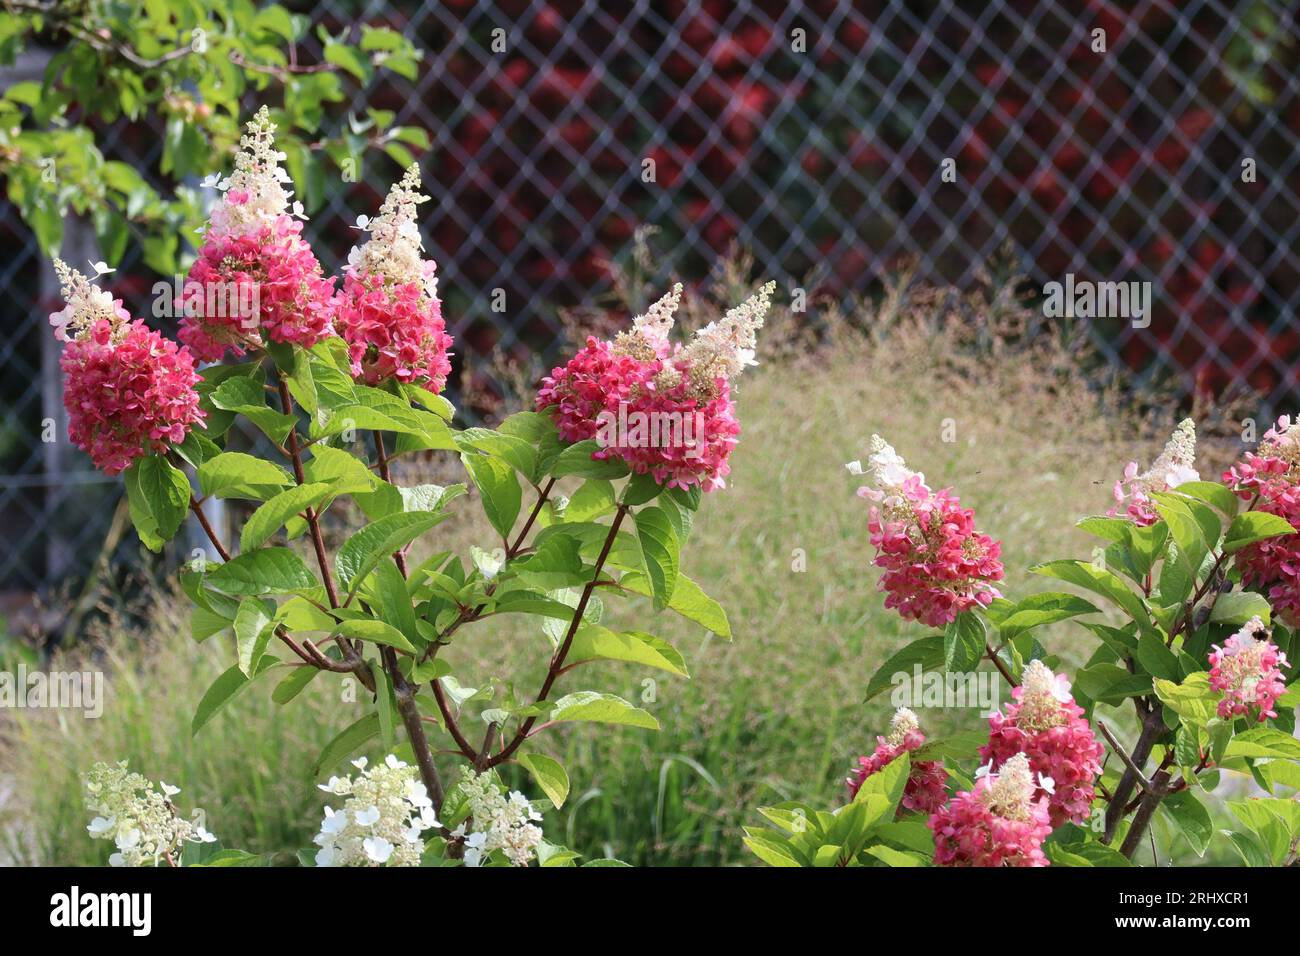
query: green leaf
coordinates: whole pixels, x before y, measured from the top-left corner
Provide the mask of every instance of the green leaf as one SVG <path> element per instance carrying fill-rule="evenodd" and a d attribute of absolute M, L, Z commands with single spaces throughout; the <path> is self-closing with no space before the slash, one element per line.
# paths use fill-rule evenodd
<path fill-rule="evenodd" d="M 1262 848 L 1257 840 L 1249 834 L 1233 831 L 1222 831 L 1229 839 L 1248 867 L 1271 867 L 1272 863 L 1267 852 Z"/>
<path fill-rule="evenodd" d="M 312 777 L 318 777 L 324 772 L 332 769 L 348 757 L 364 744 L 380 734 L 380 719 L 378 713 L 371 713 L 362 717 L 341 732 L 327 744 L 318 757 L 312 771 Z"/>
<path fill-rule="evenodd" d="M 586 478 L 596 478 L 613 479 L 622 477 L 630 473 L 627 465 L 620 459 L 592 460 L 592 454 L 600 451 L 601 447 L 596 440 L 590 439 L 569 446 L 560 453 L 551 467 L 551 474 L 556 477 L 575 476 Z"/>
<path fill-rule="evenodd" d="M 192 608 L 191 617 L 191 636 L 196 642 L 200 642 L 232 626 L 233 620 L 223 615 L 197 604 Z"/>
<path fill-rule="evenodd" d="M 1185 723 L 1195 727 L 1205 727 L 1215 717 L 1219 693 L 1209 687 L 1208 674 L 1202 671 L 1191 674 L 1180 683 L 1167 679 L 1156 679 L 1153 684 L 1154 692 L 1161 702 L 1179 716 Z"/>
<path fill-rule="evenodd" d="M 945 657 L 945 635 L 932 635 L 912 641 L 886 660 L 869 680 L 864 698 L 864 703 L 895 684 L 895 675 L 901 674 L 910 681 L 915 667 L 919 665 L 922 671 L 943 670 Z"/>
<path fill-rule="evenodd" d="M 999 630 L 1006 639 L 1011 639 L 1020 632 L 1080 615 L 1099 612 L 1094 605 L 1078 596 L 1062 592 L 1042 592 L 1031 596 L 1017 603 L 1004 618 L 996 622 Z"/>
<path fill-rule="evenodd" d="M 234 595 L 260 595 L 274 593 L 285 593 L 313 588 L 318 582 L 300 558 L 287 548 L 271 547 L 241 554 L 214 568 L 207 574 L 206 582 L 217 590 Z"/>
<path fill-rule="evenodd" d="M 1182 671 L 1177 658 L 1165 645 L 1163 641 L 1152 633 L 1144 633 L 1139 638 L 1134 655 L 1145 672 L 1157 678 L 1162 678 L 1169 681 L 1177 681 L 1182 677 Z"/>
<path fill-rule="evenodd" d="M 274 630 L 275 603 L 250 597 L 241 601 L 234 622 L 239 669 L 247 676 L 253 677 L 255 662 L 260 661 Z"/>
<path fill-rule="evenodd" d="M 1140 597 L 1127 586 L 1124 581 L 1109 571 L 1099 569 L 1086 562 L 1071 560 L 1059 560 L 1031 567 L 1031 572 L 1059 579 L 1099 594 L 1119 606 L 1145 630 L 1152 630 L 1150 617 Z"/>
<path fill-rule="evenodd" d="M 1256 727 L 1235 735 L 1228 744 L 1225 754 L 1227 758 L 1237 757 L 1258 758 L 1262 757 L 1300 760 L 1300 741 L 1285 732 L 1269 727 Z"/>
<path fill-rule="evenodd" d="M 504 538 L 508 538 L 520 510 L 522 499 L 521 489 L 512 467 L 501 459 L 487 455 L 466 453 L 460 456 L 471 478 L 481 494 L 484 511 L 494 529 Z"/>
<path fill-rule="evenodd" d="M 1258 511 L 1240 513 L 1232 520 L 1224 540 L 1224 553 L 1231 554 L 1250 544 L 1272 537 L 1294 533 L 1297 531 L 1286 520 L 1276 515 Z"/>
<path fill-rule="evenodd" d="M 298 420 L 294 416 L 273 410 L 267 405 L 265 388 L 252 377 L 240 375 L 225 379 L 210 396 L 211 403 L 217 408 L 243 415 L 278 444 L 283 442 Z"/>
<path fill-rule="evenodd" d="M 757 830 L 746 826 L 745 831 L 744 845 L 762 861 L 770 866 L 790 868 L 798 867 L 802 865 L 789 844 L 769 830 Z"/>
<path fill-rule="evenodd" d="M 570 788 L 570 782 L 564 767 L 558 762 L 547 756 L 536 753 L 525 753 L 518 758 L 518 762 L 525 767 L 556 809 L 560 809 L 567 798 Z"/>
<path fill-rule="evenodd" d="M 622 494 L 622 503 L 630 507 L 635 507 L 646 503 L 656 498 L 663 491 L 663 486 L 649 473 L 636 473 L 631 476 Z"/>
<path fill-rule="evenodd" d="M 636 528 L 643 556 L 645 572 L 651 586 L 653 605 L 657 611 L 668 606 L 676 585 L 679 566 L 679 542 L 672 523 L 663 510 L 657 507 L 648 507 L 636 513 Z"/>
<path fill-rule="evenodd" d="M 1177 494 L 1187 495 L 1211 505 L 1231 519 L 1237 514 L 1242 500 L 1225 486 L 1216 482 L 1196 481 L 1188 481 L 1178 485 L 1175 490 Z"/>
<path fill-rule="evenodd" d="M 298 696 L 321 672 L 317 667 L 305 664 L 291 669 L 290 673 L 280 681 L 272 691 L 272 701 L 278 705 L 282 706 L 288 703 Z"/>
<path fill-rule="evenodd" d="M 572 721 L 583 721 L 634 726 L 654 730 L 659 730 L 659 722 L 647 711 L 635 707 L 617 696 L 589 691 L 585 691 L 567 695 L 557 700 L 547 719 L 553 722 Z"/>
<path fill-rule="evenodd" d="M 576 633 L 567 658 L 570 662 L 600 659 L 635 663 L 663 670 L 682 676 L 688 676 L 684 659 L 678 651 L 665 641 L 653 635 L 639 631 L 618 632 L 599 625 L 583 625 Z"/>
<path fill-rule="evenodd" d="M 241 550 L 246 552 L 258 548 L 292 517 L 318 504 L 332 493 L 332 486 L 324 483 L 312 483 L 290 488 L 276 495 L 257 508 L 249 518 L 241 533 L 240 544 Z"/>
<path fill-rule="evenodd" d="M 1108 516 L 1088 516 L 1076 522 L 1076 527 L 1096 536 L 1118 544 L 1125 544 L 1129 541 L 1128 530 L 1132 525 L 1132 521 L 1127 518 Z"/>
<path fill-rule="evenodd" d="M 484 428 L 469 428 L 457 434 L 455 440 L 457 447 L 463 450 L 474 449 L 505 461 L 531 483 L 536 478 L 537 462 L 537 454 L 531 443 L 522 438 Z"/>
<path fill-rule="evenodd" d="M 1132 674 L 1124 668 L 1110 663 L 1095 663 L 1076 672 L 1076 684 L 1085 695 L 1095 701 L 1107 703 L 1116 703 L 1128 697 L 1140 696 L 1152 692 L 1152 680 L 1149 676 Z"/>
<path fill-rule="evenodd" d="M 1171 494 L 1155 494 L 1153 498 L 1157 510 L 1167 525 L 1177 548 L 1171 550 L 1165 560 L 1178 562 L 1182 576 L 1195 582 L 1205 556 L 1217 542 L 1219 529 L 1217 516 L 1210 514 L 1215 523 L 1212 541 L 1207 536 L 1207 531 L 1197 519 L 1187 500 Z"/>
<path fill-rule="evenodd" d="M 1270 861 L 1268 865 L 1278 865 L 1289 852 L 1291 833 L 1285 821 L 1275 808 L 1278 803 L 1277 798 L 1255 798 L 1227 802 L 1228 809 L 1258 838 L 1259 845 Z"/>
<path fill-rule="evenodd" d="M 1189 843 L 1197 856 L 1204 856 L 1213 832 L 1213 826 L 1209 813 L 1189 789 L 1167 795 L 1162 805 Z"/>
<path fill-rule="evenodd" d="M 720 604 L 709 596 L 689 577 L 679 573 L 673 593 L 667 608 L 702 626 L 727 640 L 732 640 L 732 633 L 726 613 Z M 651 596 L 651 587 L 645 575 L 640 572 L 629 572 L 620 577 L 619 587 L 644 596 Z"/>
<path fill-rule="evenodd" d="M 381 663 L 376 662 L 369 666 L 375 683 L 376 712 L 379 719 L 381 744 L 385 750 L 392 751 L 394 744 L 394 712 L 396 708 L 388 672 Z"/>
<path fill-rule="evenodd" d="M 564 511 L 564 520 L 569 521 L 592 521 L 614 510 L 616 506 L 616 499 L 613 484 L 605 479 L 589 479 L 581 485 L 573 495 Z"/>
<path fill-rule="evenodd" d="M 271 655 L 263 655 L 259 660 L 250 679 L 238 666 L 233 666 L 222 673 L 213 683 L 200 700 L 191 724 L 191 734 L 195 734 L 238 694 L 245 689 L 258 677 L 280 663 L 278 659 Z"/>
<path fill-rule="evenodd" d="M 312 447 L 312 457 L 304 463 L 304 473 L 308 483 L 325 483 L 331 486 L 333 497 L 343 494 L 363 494 L 375 488 L 381 482 L 364 462 L 349 452 L 326 445 L 318 444 Z"/>
<path fill-rule="evenodd" d="M 164 543 L 175 535 L 188 511 L 191 491 L 186 475 L 163 458 L 155 455 L 138 458 L 124 474 L 130 514 L 142 542 L 152 551 L 159 551 Z"/>
<path fill-rule="evenodd" d="M 1240 591 L 1218 595 L 1209 618 L 1210 623 L 1221 623 L 1237 626 L 1244 625 L 1254 617 L 1259 617 L 1265 625 L 1271 622 L 1271 606 L 1265 597 L 1255 592 Z"/>
<path fill-rule="evenodd" d="M 897 850 L 880 844 L 866 847 L 865 852 L 883 862 L 890 867 L 921 867 L 927 865 L 927 860 L 915 854 Z"/>
<path fill-rule="evenodd" d="M 263 501 L 275 494 L 278 490 L 293 484 L 294 480 L 286 470 L 270 462 L 240 452 L 224 452 L 203 462 L 197 469 L 201 491 L 206 496 L 246 498 Z"/>
<path fill-rule="evenodd" d="M 511 568 L 518 574 L 520 581 L 526 585 L 548 591 L 569 587 L 584 585 L 590 580 L 591 574 L 582 561 L 579 541 L 562 533 L 564 527 L 560 525 L 557 533 L 548 535 L 531 555 L 512 563 Z"/>
<path fill-rule="evenodd" d="M 293 597 L 282 603 L 276 613 L 276 620 L 290 632 L 308 631 L 331 632 L 336 624 L 335 618 L 302 597 Z"/>
<path fill-rule="evenodd" d="M 972 671 L 986 652 L 986 639 L 985 626 L 980 616 L 968 611 L 960 614 L 945 628 L 944 639 L 944 669 L 950 672 Z"/>
<path fill-rule="evenodd" d="M 416 653 L 416 649 L 401 631 L 389 624 L 376 620 L 356 619 L 341 621 L 336 628 L 337 632 L 347 637 L 393 647 L 409 653 Z"/>
<path fill-rule="evenodd" d="M 349 596 L 384 557 L 403 548 L 444 519 L 445 514 L 429 512 L 404 512 L 387 516 L 372 522 L 354 534 L 337 552 L 335 563 L 341 586 Z"/>
<path fill-rule="evenodd" d="M 393 560 L 381 560 L 375 568 L 372 579 L 376 600 L 373 605 L 381 620 L 394 627 L 405 636 L 410 644 L 422 649 L 425 644 L 418 631 L 416 616 L 406 581 Z"/>

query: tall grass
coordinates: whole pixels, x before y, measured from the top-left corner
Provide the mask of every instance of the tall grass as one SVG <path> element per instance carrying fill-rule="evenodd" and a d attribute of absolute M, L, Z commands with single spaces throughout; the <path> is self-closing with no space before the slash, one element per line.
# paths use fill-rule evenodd
<path fill-rule="evenodd" d="M 843 462 L 860 456 L 872 431 L 885 435 L 934 487 L 953 486 L 986 531 L 1002 539 L 1010 596 L 1041 587 L 1024 568 L 1046 558 L 1086 554 L 1090 543 L 1071 526 L 1077 517 L 1105 509 L 1110 484 L 1136 450 L 1137 422 L 1083 379 L 1077 354 L 1044 336 L 1025 340 L 1014 303 L 996 298 L 960 301 L 925 295 L 890 297 L 881 308 L 828 322 L 815 345 L 797 336 L 787 317 L 775 316 L 768 341 L 788 343 L 740 381 L 737 404 L 744 430 L 727 490 L 708 495 L 684 552 L 684 570 L 728 608 L 735 640 L 728 644 L 665 612 L 651 622 L 634 616 L 640 609 L 607 603 L 614 625 L 646 627 L 680 646 L 692 668 L 690 681 L 611 664 L 591 664 L 563 678 L 562 689 L 603 688 L 640 701 L 663 724 L 660 734 L 590 725 L 549 732 L 541 744 L 565 764 L 575 785 L 568 804 L 545 819 L 548 836 L 589 856 L 612 855 L 636 864 L 731 864 L 748 862 L 738 835 L 758 804 L 796 798 L 828 805 L 840 798 L 844 771 L 888 723 L 888 701 L 862 702 L 866 681 L 888 655 L 924 630 L 883 609 L 867 542 L 866 509 Z M 104 848 L 86 839 L 76 775 L 96 759 L 130 758 L 140 770 L 182 786 L 226 844 L 266 852 L 308 846 L 321 811 L 310 768 L 319 747 L 360 712 L 361 703 L 340 702 L 337 685 L 326 677 L 284 709 L 269 702 L 269 686 L 255 687 L 191 741 L 188 728 L 194 704 L 231 657 L 218 639 L 197 650 L 186 636 L 182 609 L 165 607 L 151 629 L 115 636 L 104 659 L 112 694 L 103 718 L 93 721 L 46 712 L 19 712 L 6 721 L 0 773 L 14 788 L 1 820 L 10 854 L 23 861 L 73 863 L 102 862 Z M 445 655 L 462 682 L 508 675 L 526 690 L 540 677 L 549 646 L 541 634 L 509 629 L 494 618 L 463 630 Z M 440 530 L 439 547 L 492 540 L 479 521 L 462 519 Z M 1075 664 L 1085 655 L 1077 631 L 1050 631 L 1049 648 Z M 977 711 L 924 715 L 931 731 L 979 725 Z"/>

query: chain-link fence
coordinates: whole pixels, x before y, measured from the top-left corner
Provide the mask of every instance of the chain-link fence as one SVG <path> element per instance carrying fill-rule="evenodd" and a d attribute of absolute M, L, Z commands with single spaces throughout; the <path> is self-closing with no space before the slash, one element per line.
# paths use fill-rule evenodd
<path fill-rule="evenodd" d="M 1295 5 L 1270 0 L 1047 4 L 1018 0 L 802 3 L 708 0 L 651 2 L 351 3 L 329 0 L 302 8 L 333 30 L 361 20 L 398 27 L 427 50 L 417 79 L 365 89 L 351 105 L 395 110 L 398 123 L 426 127 L 433 145 L 421 162 L 435 199 L 427 209 L 426 230 L 461 363 L 502 347 L 553 353 L 559 307 L 589 300 L 608 285 L 608 262 L 619 260 L 638 224 L 658 226 L 663 272 L 697 280 L 732 242 L 753 251 L 762 275 L 836 294 L 871 291 L 905 260 L 916 260 L 923 276 L 966 284 L 996 251 L 1009 246 L 1035 281 L 1150 282 L 1149 315 L 1098 317 L 1092 325 L 1098 347 L 1138 385 L 1169 376 L 1185 390 L 1246 384 L 1274 403 L 1297 392 L 1300 288 L 1300 78 Z M 37 249 L 7 205 L 0 208 L 9 253 L 0 264 L 0 304 L 8 333 L 0 344 L 0 518 L 0 588 L 34 589 L 83 570 L 96 553 L 117 498 L 116 485 L 98 483 L 81 458 L 42 440 L 42 422 L 58 415 L 57 355 L 44 323 L 53 306 Z M 337 191 L 309 227 L 327 265 L 346 254 L 356 214 L 373 212 L 398 166 L 376 159 L 355 188 Z M 106 154 L 152 169 L 158 142 L 137 130 L 105 130 Z M 130 252 L 119 276 L 141 275 L 141 297 L 152 281 Z M 85 261 L 94 248 L 64 252 Z"/>

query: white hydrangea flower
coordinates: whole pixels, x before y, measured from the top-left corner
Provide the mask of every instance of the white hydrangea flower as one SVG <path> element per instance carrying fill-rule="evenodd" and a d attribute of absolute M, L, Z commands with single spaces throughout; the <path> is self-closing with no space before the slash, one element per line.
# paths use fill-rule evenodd
<path fill-rule="evenodd" d="M 1038 732 L 1062 725 L 1068 721 L 1069 713 L 1062 705 L 1072 702 L 1071 686 L 1064 674 L 1055 674 L 1040 659 L 1033 659 L 1025 666 L 1021 682 L 1022 690 L 1017 717 L 1017 725 L 1028 731 Z"/>
<path fill-rule="evenodd" d="M 321 789 L 333 794 L 347 796 L 340 810 L 327 806 L 315 842 L 320 848 L 315 857 L 316 866 L 417 866 L 424 849 L 424 832 L 440 826 L 425 788 L 418 776 L 418 769 L 389 754 L 383 763 L 369 769 L 365 757 L 352 762 L 360 774 L 354 779 L 333 777 Z"/>
<path fill-rule="evenodd" d="M 200 823 L 180 818 L 170 799 L 181 790 L 165 783 L 156 786 L 140 774 L 129 772 L 127 761 L 114 764 L 96 763 L 83 777 L 86 809 L 94 815 L 86 829 L 92 838 L 112 841 L 117 851 L 109 857 L 112 866 L 153 866 L 163 862 L 176 863 L 176 857 L 185 842 L 215 842 L 216 838 Z"/>
<path fill-rule="evenodd" d="M 475 774 L 467 770 L 459 785 L 470 807 L 471 822 L 459 826 L 451 835 L 464 841 L 463 859 L 467 866 L 478 866 L 494 850 L 499 849 L 514 866 L 525 866 L 532 860 L 543 837 L 543 830 L 535 824 L 542 819 L 529 800 L 517 790 L 504 795 L 490 774 Z"/>
<path fill-rule="evenodd" d="M 680 282 L 674 284 L 671 290 L 651 305 L 645 313 L 634 318 L 632 329 L 621 332 L 615 337 L 613 349 L 617 353 L 629 355 L 644 361 L 667 357 L 670 351 L 669 337 L 675 321 L 674 317 L 680 302 L 683 287 Z M 661 387 L 669 387 L 679 379 L 674 368 L 667 367 L 663 369 Z"/>
<path fill-rule="evenodd" d="M 115 335 L 124 329 L 130 321 L 130 316 L 125 309 L 116 304 L 113 295 L 97 286 L 84 274 L 71 268 L 57 256 L 53 261 L 53 267 L 60 281 L 61 295 L 66 304 L 63 309 L 50 315 L 49 320 L 55 331 L 56 340 L 65 341 L 82 337 L 95 323 L 102 319 L 107 320 L 113 328 Z"/>
<path fill-rule="evenodd" d="M 682 350 L 681 357 L 689 363 L 691 382 L 694 389 L 703 394 L 711 394 L 718 376 L 733 380 L 746 367 L 758 364 L 755 360 L 758 330 L 762 327 L 775 287 L 775 281 L 769 281 L 754 295 L 739 305 L 727 311 L 722 318 L 697 331 L 689 344 Z"/>
<path fill-rule="evenodd" d="M 357 228 L 370 234 L 368 240 L 353 248 L 348 255 L 348 271 L 355 277 L 377 275 L 389 284 L 420 283 L 429 299 L 437 298 L 436 264 L 422 257 L 423 246 L 417 222 L 418 206 L 431 198 L 420 192 L 421 181 L 419 167 L 413 163 L 406 171 L 402 179 L 391 188 L 376 218 L 358 217 Z"/>
<path fill-rule="evenodd" d="M 915 475 L 924 484 L 924 475 L 908 468 L 904 460 L 893 447 L 877 434 L 873 434 L 869 440 L 866 467 L 859 459 L 848 463 L 846 467 L 852 475 L 866 475 L 871 483 L 859 489 L 859 494 L 884 505 L 887 510 L 903 501 L 902 490 L 905 483 Z"/>
<path fill-rule="evenodd" d="M 1023 820 L 1028 818 L 1030 805 L 1036 789 L 1034 776 L 1030 769 L 1027 755 L 1020 753 L 1007 760 L 996 774 L 985 772 L 991 781 L 982 793 L 983 802 L 993 812 L 1007 819 Z"/>
<path fill-rule="evenodd" d="M 234 170 L 229 177 L 215 182 L 215 188 L 224 194 L 213 208 L 210 219 L 212 228 L 217 234 L 246 235 L 258 232 L 287 212 L 292 191 L 284 188 L 292 180 L 280 165 L 288 156 L 275 148 L 274 139 L 275 125 L 271 122 L 267 108 L 263 106 L 246 125 L 235 160 Z"/>
<path fill-rule="evenodd" d="M 1139 480 L 1147 487 L 1157 491 L 1162 488 L 1175 488 L 1186 482 L 1199 480 L 1199 474 L 1194 466 L 1195 462 L 1196 437 L 1194 421 L 1189 417 L 1180 422 L 1162 451 L 1150 468 Z"/>
<path fill-rule="evenodd" d="M 891 720 L 890 732 L 886 738 L 889 743 L 895 746 L 901 745 L 908 735 L 919 730 L 919 721 L 916 714 L 907 707 L 899 707 Z"/>

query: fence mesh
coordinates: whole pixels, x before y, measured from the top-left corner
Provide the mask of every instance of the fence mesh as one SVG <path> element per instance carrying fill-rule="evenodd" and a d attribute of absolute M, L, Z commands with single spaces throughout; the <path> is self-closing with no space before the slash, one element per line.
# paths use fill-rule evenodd
<path fill-rule="evenodd" d="M 427 128 L 433 145 L 421 162 L 434 196 L 425 224 L 461 363 L 501 347 L 554 354 L 558 307 L 585 302 L 608 287 L 608 263 L 624 255 L 637 225 L 655 225 L 663 272 L 697 280 L 732 242 L 754 252 L 758 271 L 784 284 L 842 295 L 871 291 L 905 261 L 914 260 L 922 276 L 961 285 L 1008 247 L 1038 286 L 1065 278 L 1152 283 L 1150 323 L 1098 318 L 1091 325 L 1098 348 L 1138 386 L 1163 377 L 1186 391 L 1244 385 L 1260 391 L 1268 410 L 1297 391 L 1300 287 L 1300 74 L 1295 5 L 1270 0 L 1052 4 L 1014 0 L 850 3 L 669 0 L 662 2 L 350 3 L 328 0 L 300 8 L 334 31 L 359 21 L 386 23 L 416 38 L 427 54 L 414 82 L 387 80 L 357 93 L 351 107 L 393 109 L 399 123 Z M 6 529 L 0 552 L 0 589 L 33 589 L 82 572 L 96 553 L 119 493 L 96 479 L 82 459 L 41 442 L 41 422 L 59 403 L 40 284 L 41 255 L 8 204 L 0 207 L 8 253 L 0 264 L 0 304 L 8 333 L 0 344 L 0 510 Z M 349 224 L 375 208 L 399 167 L 377 157 L 354 189 L 337 190 L 309 226 L 313 239 L 340 259 L 355 237 Z M 158 138 L 110 128 L 106 154 L 151 169 Z M 132 252 L 121 271 L 143 270 Z"/>

